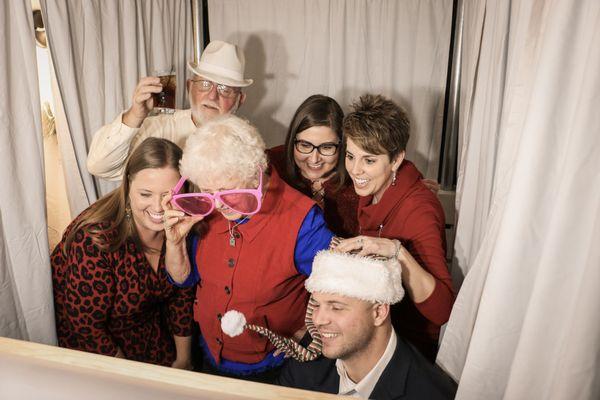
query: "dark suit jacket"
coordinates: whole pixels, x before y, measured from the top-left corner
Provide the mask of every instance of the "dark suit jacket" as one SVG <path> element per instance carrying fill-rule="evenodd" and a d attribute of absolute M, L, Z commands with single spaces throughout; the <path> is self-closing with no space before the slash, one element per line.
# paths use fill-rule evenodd
<path fill-rule="evenodd" d="M 457 387 L 456 383 L 441 370 L 430 362 L 410 344 L 400 337 L 398 337 L 396 349 L 392 358 L 384 370 L 379 380 L 368 398 L 377 400 L 396 399 L 419 399 L 436 400 L 454 399 Z M 339 377 L 334 360 L 322 357 L 314 361 L 303 363 L 290 360 L 284 368 L 278 380 L 279 385 L 309 390 L 337 394 L 339 389 Z"/>

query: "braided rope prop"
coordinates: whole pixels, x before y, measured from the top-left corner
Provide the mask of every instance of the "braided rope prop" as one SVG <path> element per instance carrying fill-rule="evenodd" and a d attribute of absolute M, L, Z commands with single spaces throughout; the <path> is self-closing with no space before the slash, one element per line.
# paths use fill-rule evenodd
<path fill-rule="evenodd" d="M 314 360 L 320 356 L 322 352 L 322 339 L 316 328 L 312 322 L 312 316 L 315 303 L 311 296 L 308 305 L 305 320 L 307 329 L 312 338 L 311 342 L 306 348 L 301 345 L 292 339 L 279 335 L 264 327 L 246 323 L 246 319 L 244 315 L 238 311 L 234 310 L 229 311 L 221 318 L 221 326 L 224 333 L 231 337 L 239 336 L 246 329 L 253 331 L 265 337 L 278 349 L 299 362 L 305 362 Z"/>

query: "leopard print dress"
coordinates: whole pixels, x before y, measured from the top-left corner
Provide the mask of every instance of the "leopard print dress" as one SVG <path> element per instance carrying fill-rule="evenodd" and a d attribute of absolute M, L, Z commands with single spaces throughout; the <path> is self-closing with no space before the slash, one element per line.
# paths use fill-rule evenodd
<path fill-rule="evenodd" d="M 68 253 L 64 255 L 64 242 L 73 222 L 52 254 L 51 261 L 58 341 L 61 347 L 114 356 L 120 347 L 127 359 L 169 366 L 176 356 L 173 335 L 190 336 L 192 332 L 194 288 L 179 289 L 168 281 L 164 263 L 164 245 L 160 258 L 158 270 L 154 271 L 148 262 L 142 250 L 130 239 L 115 252 L 102 251 L 93 242 L 86 226 L 77 231 Z M 108 224 L 101 224 L 93 227 L 107 229 Z"/>

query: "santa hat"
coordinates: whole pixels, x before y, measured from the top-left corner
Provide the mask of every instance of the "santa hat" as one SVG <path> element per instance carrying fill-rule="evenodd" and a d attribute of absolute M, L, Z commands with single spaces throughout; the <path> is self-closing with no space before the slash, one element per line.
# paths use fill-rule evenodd
<path fill-rule="evenodd" d="M 251 330 L 263 336 L 267 337 L 276 348 L 300 362 L 312 361 L 321 355 L 322 351 L 322 341 L 319 333 L 312 323 L 312 315 L 314 304 L 311 298 L 307 307 L 305 322 L 307 329 L 312 338 L 312 342 L 305 348 L 294 340 L 277 334 L 264 327 L 252 324 L 248 324 L 243 313 L 235 310 L 231 310 L 225 313 L 221 319 L 221 325 L 222 331 L 230 337 L 234 337 L 243 333 L 245 329 Z"/>
<path fill-rule="evenodd" d="M 394 304 L 402 300 L 404 293 L 401 280 L 401 267 L 397 259 L 374 259 L 327 250 L 319 252 L 314 259 L 312 273 L 305 283 L 306 289 L 310 292 L 337 294 L 376 303 Z M 305 320 L 306 327 L 313 340 L 306 348 L 295 341 L 277 334 L 264 327 L 247 323 L 245 316 L 241 312 L 234 310 L 227 311 L 221 320 L 221 327 L 223 332 L 231 337 L 238 336 L 248 329 L 268 338 L 275 347 L 300 362 L 312 361 L 322 354 L 322 339 L 312 320 L 313 311 L 316 304 L 311 296 L 307 309 Z"/>
<path fill-rule="evenodd" d="M 315 256 L 311 275 L 305 282 L 306 289 L 312 293 L 316 292 L 321 293 L 336 294 L 376 303 L 392 304 L 400 302 L 404 296 L 404 291 L 401 278 L 401 266 L 397 259 L 377 259 L 338 252 L 331 250 L 322 250 Z"/>

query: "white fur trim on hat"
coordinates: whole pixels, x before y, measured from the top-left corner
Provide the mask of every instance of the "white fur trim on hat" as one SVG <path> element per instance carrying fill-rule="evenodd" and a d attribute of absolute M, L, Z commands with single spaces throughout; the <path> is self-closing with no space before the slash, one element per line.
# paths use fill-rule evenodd
<path fill-rule="evenodd" d="M 305 288 L 311 293 L 316 292 L 340 295 L 376 303 L 393 304 L 401 301 L 404 296 L 401 277 L 401 266 L 396 259 L 381 260 L 327 250 L 323 250 L 316 254 L 313 263 L 311 276 L 305 281 Z"/>
<path fill-rule="evenodd" d="M 245 59 L 243 51 L 238 46 L 219 40 L 214 40 L 208 44 L 202 53 L 199 62 L 189 62 L 188 67 L 192 72 L 204 78 L 220 84 L 235 87 L 246 87 L 252 84 L 253 80 L 244 78 L 245 64 Z"/>

